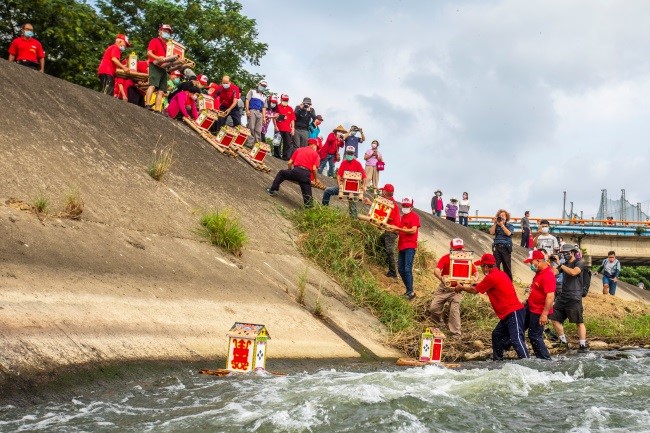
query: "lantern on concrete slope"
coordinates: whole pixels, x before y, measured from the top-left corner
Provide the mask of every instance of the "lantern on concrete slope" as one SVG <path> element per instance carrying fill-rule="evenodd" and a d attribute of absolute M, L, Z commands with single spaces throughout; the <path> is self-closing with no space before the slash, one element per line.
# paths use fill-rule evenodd
<path fill-rule="evenodd" d="M 234 141 L 234 144 L 239 146 L 243 146 L 251 135 L 250 129 L 247 128 L 240 125 L 241 126 L 237 126 L 238 134 Z"/>
<path fill-rule="evenodd" d="M 420 341 L 420 354 L 419 361 L 427 363 L 440 363 L 442 356 L 442 344 L 445 337 L 443 333 L 437 328 L 426 328 L 424 332 L 422 333 Z"/>
<path fill-rule="evenodd" d="M 224 125 L 219 131 L 216 136 L 216 143 L 224 147 L 230 147 L 234 143 L 235 139 L 239 134 L 238 130 L 230 126 Z"/>
<path fill-rule="evenodd" d="M 228 356 L 226 368 L 228 370 L 238 372 L 250 372 L 256 370 L 265 370 L 266 356 L 266 346 L 267 342 L 270 338 L 264 325 L 236 322 L 232 327 L 228 333 L 229 341 Z"/>
<path fill-rule="evenodd" d="M 196 124 L 201 128 L 208 131 L 216 121 L 217 117 L 213 111 L 206 110 L 202 110 L 196 120 Z"/>
<path fill-rule="evenodd" d="M 271 150 L 270 146 L 266 143 L 262 142 L 257 142 L 253 147 L 250 154 L 250 158 L 254 161 L 259 163 L 263 163 L 265 158 L 267 154 L 269 154 Z"/>
<path fill-rule="evenodd" d="M 198 99 L 197 104 L 199 111 L 208 110 L 215 110 L 214 99 L 214 98 L 208 95 L 199 95 Z"/>

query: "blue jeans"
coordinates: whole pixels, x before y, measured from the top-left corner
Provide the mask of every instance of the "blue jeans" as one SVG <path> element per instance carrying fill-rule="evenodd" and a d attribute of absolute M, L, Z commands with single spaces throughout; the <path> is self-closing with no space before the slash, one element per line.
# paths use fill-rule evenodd
<path fill-rule="evenodd" d="M 531 313 L 528 307 L 526 307 L 526 322 L 528 325 L 528 338 L 532 346 L 536 358 L 550 360 L 551 358 L 547 348 L 544 342 L 543 336 L 544 326 L 540 325 L 539 322 L 540 314 Z"/>
<path fill-rule="evenodd" d="M 468 225 L 468 215 L 459 213 L 458 220 L 459 218 L 459 224 L 464 226 L 467 227 Z"/>
<path fill-rule="evenodd" d="M 335 159 L 335 155 L 326 155 L 328 156 L 321 161 L 318 171 L 320 175 L 321 174 L 322 174 L 326 164 L 329 162 L 328 175 L 328 176 L 332 177 L 334 173 Z"/>
<path fill-rule="evenodd" d="M 608 285 L 609 287 L 609 294 L 613 296 L 616 292 L 617 287 L 617 283 L 612 279 L 615 277 L 610 277 L 606 275 L 603 275 L 602 281 L 604 285 Z"/>
<path fill-rule="evenodd" d="M 503 354 L 506 349 L 513 347 L 520 359 L 529 357 L 527 348 L 525 344 L 524 330 L 525 314 L 525 307 L 511 313 L 499 322 L 492 333 L 492 338 L 493 360 L 503 360 Z"/>
<path fill-rule="evenodd" d="M 329 206 L 330 199 L 332 195 L 339 195 L 339 187 L 337 186 L 335 187 L 329 187 L 325 189 L 323 194 L 322 205 Z M 348 200 L 348 210 L 351 217 L 356 218 L 358 213 L 356 201 Z"/>
<path fill-rule="evenodd" d="M 416 248 L 408 248 L 399 251 L 398 256 L 398 271 L 405 286 L 407 295 L 413 295 L 413 276 L 412 271 L 414 259 Z"/>

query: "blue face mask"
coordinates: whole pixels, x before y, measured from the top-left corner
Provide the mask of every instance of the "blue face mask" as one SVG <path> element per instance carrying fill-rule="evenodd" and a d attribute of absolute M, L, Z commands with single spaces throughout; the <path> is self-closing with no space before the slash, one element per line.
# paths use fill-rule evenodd
<path fill-rule="evenodd" d="M 171 81 L 176 85 L 178 85 L 180 83 L 180 79 L 178 78 L 174 79 Z"/>
<path fill-rule="evenodd" d="M 354 159 L 354 155 L 345 155 L 345 159 L 348 161 L 352 161 Z"/>
<path fill-rule="evenodd" d="M 28 30 L 24 32 L 24 36 L 28 38 L 30 38 L 34 36 L 34 35 L 33 31 L 29 30 Z"/>
<path fill-rule="evenodd" d="M 161 34 L 161 38 L 166 40 L 170 38 L 170 36 L 171 36 L 169 32 L 162 32 Z"/>
<path fill-rule="evenodd" d="M 266 87 L 262 86 L 258 86 L 258 90 L 261 94 L 262 93 L 266 90 Z"/>
<path fill-rule="evenodd" d="M 120 46 L 120 51 L 123 52 L 124 52 L 126 47 L 124 46 Z"/>

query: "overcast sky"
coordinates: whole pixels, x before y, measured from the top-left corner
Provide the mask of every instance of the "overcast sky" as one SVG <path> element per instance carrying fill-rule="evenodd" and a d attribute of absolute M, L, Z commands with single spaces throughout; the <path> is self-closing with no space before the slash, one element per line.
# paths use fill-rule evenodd
<path fill-rule="evenodd" d="M 618 198 L 623 187 L 630 202 L 642 202 L 646 213 L 650 202 L 649 157 L 650 113 L 650 2 L 646 1 L 458 1 L 332 0 L 319 2 L 291 0 L 243 0 L 245 15 L 256 19 L 261 39 L 270 45 L 258 71 L 266 75 L 272 91 L 289 94 L 293 106 L 309 95 L 317 112 L 326 118 L 321 130 L 328 133 L 339 124 L 362 126 L 367 136 L 363 151 L 377 138 L 387 166 L 379 181 L 394 183 L 397 197 L 413 196 L 417 207 L 428 210 L 433 190 L 441 188 L 446 202 L 468 190 L 473 211 L 491 215 L 501 206 L 520 217 L 528 208 L 534 217 L 560 217 L 562 209 L 562 190 L 585 217 L 596 216 L 602 187 L 608 189 L 609 198 Z"/>

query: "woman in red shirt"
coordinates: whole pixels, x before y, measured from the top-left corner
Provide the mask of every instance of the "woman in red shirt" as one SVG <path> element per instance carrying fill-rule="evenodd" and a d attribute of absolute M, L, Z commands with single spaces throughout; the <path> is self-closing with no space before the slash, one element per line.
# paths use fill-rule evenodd
<path fill-rule="evenodd" d="M 319 174 L 322 174 L 326 164 L 329 163 L 328 174 L 329 177 L 334 177 L 334 171 L 336 159 L 339 148 L 343 147 L 344 143 L 344 135 L 348 132 L 340 125 L 332 131 L 328 136 L 325 143 L 319 151 L 319 155 L 321 159 L 321 162 L 318 170 Z"/>

